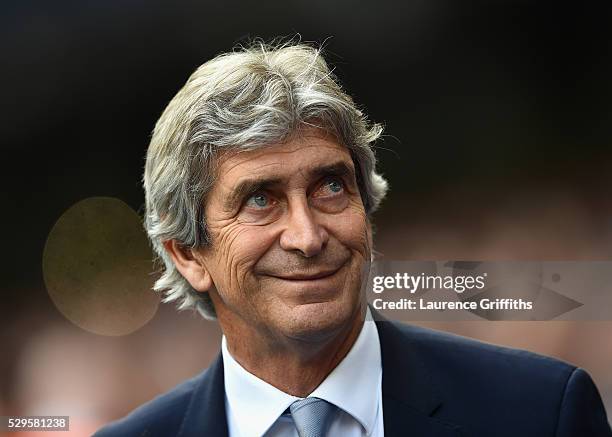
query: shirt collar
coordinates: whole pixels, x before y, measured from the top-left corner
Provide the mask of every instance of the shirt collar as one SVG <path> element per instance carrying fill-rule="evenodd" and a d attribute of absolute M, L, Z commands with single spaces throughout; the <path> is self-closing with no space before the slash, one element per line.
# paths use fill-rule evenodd
<path fill-rule="evenodd" d="M 292 396 L 280 390 L 257 377 L 246 370 L 231 356 L 227 347 L 226 336 L 222 337 L 222 349 L 224 372 L 224 378 L 226 398 L 229 408 L 228 414 L 233 414 L 240 436 L 262 436 L 292 403 L 300 398 Z"/>
<path fill-rule="evenodd" d="M 347 355 L 340 363 L 316 389 L 309 396 L 323 399 L 337 406 L 348 413 L 360 423 L 366 429 L 366 435 L 371 435 L 376 419 L 382 380 L 382 371 L 380 345 L 378 333 L 376 325 L 372 318 L 368 307 L 365 321 L 361 331 L 355 343 Z"/>
<path fill-rule="evenodd" d="M 317 388 L 309 396 L 323 399 L 337 406 L 355 418 L 365 428 L 367 436 L 372 433 L 377 413 L 382 377 L 381 354 L 378 332 L 368 307 L 366 320 L 356 341 L 347 355 Z M 226 398 L 232 414 L 239 429 L 240 435 L 263 435 L 292 403 L 300 398 L 285 393 L 247 371 L 229 353 L 225 336 L 222 338 L 222 349 Z"/>

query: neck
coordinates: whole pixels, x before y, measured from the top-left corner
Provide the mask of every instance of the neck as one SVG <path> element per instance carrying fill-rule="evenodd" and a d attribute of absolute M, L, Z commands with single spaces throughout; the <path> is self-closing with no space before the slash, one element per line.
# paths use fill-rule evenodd
<path fill-rule="evenodd" d="M 254 375 L 282 391 L 297 397 L 306 397 L 316 389 L 321 383 L 344 358 L 353 346 L 362 329 L 365 313 L 359 308 L 349 323 L 334 332 L 322 337 L 318 336 L 316 340 L 311 340 L 302 338 L 298 339 L 286 337 L 280 342 L 277 338 L 272 341 L 268 338 L 256 335 L 245 338 L 243 333 L 239 336 L 233 335 L 232 330 L 223 329 L 227 342 L 228 349 L 232 356 L 241 366 Z"/>

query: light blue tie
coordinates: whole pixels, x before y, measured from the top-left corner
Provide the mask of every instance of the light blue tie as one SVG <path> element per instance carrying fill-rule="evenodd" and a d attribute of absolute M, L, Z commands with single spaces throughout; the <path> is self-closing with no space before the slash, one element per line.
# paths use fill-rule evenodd
<path fill-rule="evenodd" d="M 296 401 L 291 404 L 289 408 L 300 437 L 324 437 L 330 425 L 337 407 L 322 399 L 313 397 Z"/>

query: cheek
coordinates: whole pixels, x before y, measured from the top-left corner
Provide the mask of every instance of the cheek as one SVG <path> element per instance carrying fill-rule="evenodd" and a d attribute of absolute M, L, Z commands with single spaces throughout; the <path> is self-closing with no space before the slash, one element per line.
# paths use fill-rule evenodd
<path fill-rule="evenodd" d="M 216 248 L 215 255 L 215 267 L 217 279 L 221 281 L 228 281 L 222 288 L 226 291 L 238 291 L 243 288 L 253 270 L 253 267 L 274 242 L 274 235 L 259 226 L 246 226 L 238 224 L 234 226 L 227 226 L 213 240 L 213 244 Z"/>
<path fill-rule="evenodd" d="M 370 246 L 368 236 L 367 218 L 364 210 L 361 204 L 351 204 L 341 213 L 328 220 L 327 226 L 331 233 L 342 243 L 347 247 L 358 252 L 368 259 L 369 259 Z"/>

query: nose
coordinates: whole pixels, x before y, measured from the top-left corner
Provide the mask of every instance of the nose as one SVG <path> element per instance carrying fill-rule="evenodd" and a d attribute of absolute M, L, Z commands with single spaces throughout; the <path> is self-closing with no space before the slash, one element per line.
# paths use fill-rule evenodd
<path fill-rule="evenodd" d="M 299 199 L 292 203 L 289 208 L 286 227 L 283 231 L 280 238 L 280 245 L 282 249 L 289 251 L 300 252 L 302 256 L 309 258 L 315 256 L 322 251 L 329 239 L 329 235 L 325 228 L 318 223 L 315 216 L 307 203 L 306 199 Z"/>

